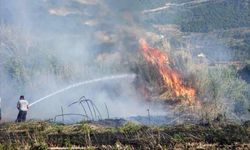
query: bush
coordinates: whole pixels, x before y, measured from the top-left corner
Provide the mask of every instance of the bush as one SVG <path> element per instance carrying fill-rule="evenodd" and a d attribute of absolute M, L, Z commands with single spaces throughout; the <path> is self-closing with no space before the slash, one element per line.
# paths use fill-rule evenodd
<path fill-rule="evenodd" d="M 48 149 L 48 145 L 44 143 L 37 143 L 33 145 L 32 145 L 30 149 L 33 150 L 47 150 Z"/>
<path fill-rule="evenodd" d="M 120 128 L 120 132 L 125 133 L 132 133 L 130 132 L 134 133 L 139 131 L 142 127 L 141 125 L 136 124 L 132 122 L 128 122 L 121 127 Z"/>

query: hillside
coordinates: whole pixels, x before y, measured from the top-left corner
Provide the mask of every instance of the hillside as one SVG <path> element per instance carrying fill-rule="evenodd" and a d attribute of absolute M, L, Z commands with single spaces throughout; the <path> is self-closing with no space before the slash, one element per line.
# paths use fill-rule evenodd
<path fill-rule="evenodd" d="M 181 31 L 186 32 L 207 32 L 215 30 L 224 29 L 228 29 L 244 27 L 250 27 L 249 17 L 250 9 L 250 2 L 247 0 L 200 0 L 194 1 L 190 0 L 188 1 L 168 1 L 164 4 L 159 4 L 158 7 L 154 6 L 150 7 L 153 9 L 145 10 L 143 11 L 150 16 L 149 22 L 165 24 L 167 23 L 180 25 Z"/>
<path fill-rule="evenodd" d="M 250 133 L 250 73 L 250 0 L 34 0 L 0 0 L 0 88 L 1 110 L 0 135 L 0 149 L 74 149 L 194 149 L 249 149 Z M 23 94 L 30 103 L 26 122 L 14 123 L 19 110 L 16 109 L 18 98 Z M 132 121 L 128 122 L 125 118 Z"/>

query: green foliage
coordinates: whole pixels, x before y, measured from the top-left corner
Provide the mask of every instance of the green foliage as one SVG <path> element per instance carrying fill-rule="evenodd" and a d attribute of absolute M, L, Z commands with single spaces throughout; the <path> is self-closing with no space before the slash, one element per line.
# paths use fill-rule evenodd
<path fill-rule="evenodd" d="M 13 56 L 13 58 L 10 58 L 5 64 L 5 70 L 6 70 L 8 74 L 11 78 L 12 79 L 18 82 L 19 83 L 24 84 L 25 80 L 25 72 L 24 74 L 25 70 L 24 67 L 21 61 L 17 59 L 16 60 Z"/>
<path fill-rule="evenodd" d="M 181 18 L 181 27 L 182 31 L 187 32 L 206 32 L 211 31 L 217 29 L 227 29 L 241 27 L 249 27 L 250 25 L 250 8 L 249 1 L 243 0 L 244 1 L 226 0 L 228 1 L 223 1 L 218 3 L 214 2 L 214 1 L 206 3 L 197 7 L 193 7 L 188 11 L 184 11 Z"/>
<path fill-rule="evenodd" d="M 237 30 L 235 31 L 225 31 L 225 35 L 223 35 L 220 37 L 218 38 L 223 38 L 225 39 L 230 38 L 230 40 L 225 42 L 225 43 L 231 50 L 232 55 L 233 53 L 233 58 L 236 60 L 246 62 L 244 63 L 249 64 L 250 53 L 249 48 L 250 50 L 250 33 L 246 30 L 241 30 L 237 31 Z"/>
<path fill-rule="evenodd" d="M 89 134 L 93 131 L 92 130 L 89 124 L 85 123 L 83 123 L 81 127 L 81 129 L 85 134 Z"/>
<path fill-rule="evenodd" d="M 58 133 L 62 133 L 63 131 L 63 126 L 61 125 L 56 125 L 55 128 L 57 132 Z"/>
<path fill-rule="evenodd" d="M 32 145 L 30 149 L 33 150 L 48 150 L 48 145 L 45 143 L 37 143 L 33 145 Z"/>
<path fill-rule="evenodd" d="M 121 127 L 120 126 L 120 130 L 119 128 L 120 132 L 125 133 L 135 133 L 139 131 L 142 127 L 141 125 L 136 124 L 132 122 L 128 122 L 125 124 Z"/>
<path fill-rule="evenodd" d="M 83 124 L 82 124 L 81 128 L 81 132 L 82 130 L 85 135 L 85 141 L 86 145 L 91 146 L 92 143 L 90 135 L 92 131 L 93 132 L 90 125 L 86 123 L 85 123 Z"/>
<path fill-rule="evenodd" d="M 113 134 L 117 133 L 119 129 L 117 128 L 106 128 L 105 131 L 107 133 Z"/>
<path fill-rule="evenodd" d="M 247 90 L 248 92 L 248 87 L 247 83 L 237 77 L 237 72 L 235 68 L 231 67 L 220 67 L 216 66 L 211 68 L 203 69 L 198 72 L 197 73 L 197 77 L 196 88 L 198 91 L 197 95 L 198 94 L 203 101 L 207 110 L 207 108 L 211 108 L 212 109 L 206 111 L 211 111 L 214 113 L 207 113 L 215 117 L 219 114 L 223 114 L 232 115 L 231 113 L 236 113 L 239 115 L 245 114 L 247 109 L 245 108 L 249 102 L 248 103 L 249 97 Z M 239 108 L 239 107 L 244 108 L 245 111 L 235 112 L 240 109 Z"/>
<path fill-rule="evenodd" d="M 87 145 L 86 150 L 94 150 L 97 149 L 93 146 L 88 146 Z"/>
<path fill-rule="evenodd" d="M 184 138 L 182 134 L 175 134 L 172 136 L 174 137 L 172 138 L 178 142 L 183 142 L 184 140 Z"/>
<path fill-rule="evenodd" d="M 221 29 L 227 29 L 243 27 L 250 27 L 250 2 L 247 0 L 225 0 L 223 1 L 211 1 L 197 4 L 183 5 L 183 7 L 180 6 L 174 7 L 169 11 L 170 9 L 163 10 L 158 13 L 154 13 L 148 16 L 145 22 L 149 23 L 160 24 L 176 24 L 180 26 L 183 32 L 207 32 L 216 30 Z M 184 1 L 171 1 L 175 3 L 180 3 L 184 4 Z"/>
<path fill-rule="evenodd" d="M 9 144 L 5 143 L 6 144 L 0 144 L 0 150 L 17 150 L 17 146 L 16 148 L 13 144 Z"/>
<path fill-rule="evenodd" d="M 248 70 L 250 70 L 250 59 L 246 60 L 245 59 L 245 63 Z"/>
<path fill-rule="evenodd" d="M 69 150 L 73 149 L 72 148 L 72 145 L 70 140 L 71 139 L 68 138 L 64 139 L 63 146 L 69 148 Z"/>

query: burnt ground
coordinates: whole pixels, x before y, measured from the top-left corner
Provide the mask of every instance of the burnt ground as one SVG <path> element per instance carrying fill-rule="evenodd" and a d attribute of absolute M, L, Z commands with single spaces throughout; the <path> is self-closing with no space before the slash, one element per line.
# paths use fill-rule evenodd
<path fill-rule="evenodd" d="M 53 147 L 79 148 L 96 149 L 250 149 L 250 122 L 247 122 L 241 125 L 235 124 L 216 124 L 204 125 L 186 124 L 178 125 L 150 126 L 139 125 L 129 122 L 119 126 L 109 126 L 101 124 L 88 122 L 69 125 L 56 124 L 42 121 L 29 121 L 24 123 L 5 123 L 0 125 L 0 149 L 47 149 Z"/>

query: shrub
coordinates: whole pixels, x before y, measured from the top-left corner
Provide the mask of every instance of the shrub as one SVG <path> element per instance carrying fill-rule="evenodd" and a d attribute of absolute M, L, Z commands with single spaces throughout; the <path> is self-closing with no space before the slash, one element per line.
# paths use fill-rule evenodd
<path fill-rule="evenodd" d="M 141 128 L 142 126 L 139 125 L 132 122 L 128 122 L 121 127 L 120 128 L 120 132 L 125 133 L 131 133 L 132 132 L 133 133 L 138 132 Z"/>

